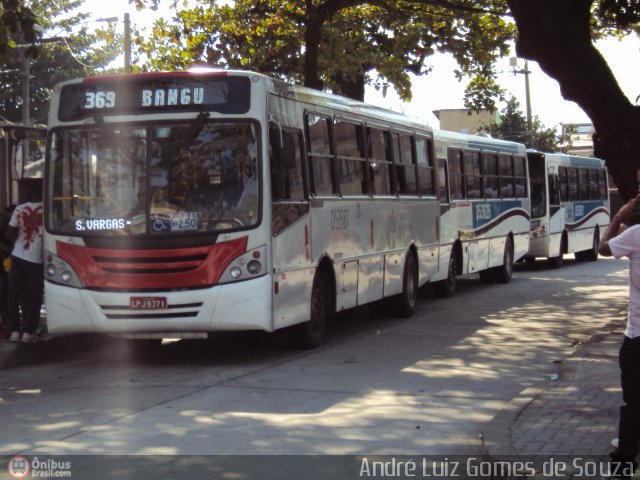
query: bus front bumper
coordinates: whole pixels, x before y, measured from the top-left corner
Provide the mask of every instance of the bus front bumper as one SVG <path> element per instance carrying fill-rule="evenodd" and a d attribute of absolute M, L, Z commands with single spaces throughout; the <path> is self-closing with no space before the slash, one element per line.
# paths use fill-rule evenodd
<path fill-rule="evenodd" d="M 70 333 L 93 332 L 119 335 L 165 333 L 204 333 L 213 331 L 250 330 L 273 331 L 272 310 L 272 282 L 269 274 L 252 280 L 193 290 L 151 293 L 147 292 L 109 292 L 85 290 L 68 287 L 45 281 L 45 291 L 47 302 L 47 325 L 50 333 Z"/>

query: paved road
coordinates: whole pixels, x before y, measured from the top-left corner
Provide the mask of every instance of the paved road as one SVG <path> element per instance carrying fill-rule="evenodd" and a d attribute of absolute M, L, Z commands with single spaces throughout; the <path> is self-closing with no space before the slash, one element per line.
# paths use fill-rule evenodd
<path fill-rule="evenodd" d="M 563 359 L 624 309 L 626 294 L 626 262 L 603 258 L 595 263 L 576 263 L 567 256 L 564 269 L 547 271 L 544 262 L 518 266 L 512 282 L 507 285 L 485 285 L 475 278 L 461 280 L 458 293 L 450 299 L 437 299 L 425 292 L 413 319 L 401 320 L 364 309 L 341 315 L 331 322 L 326 346 L 313 351 L 291 351 L 281 335 L 224 335 L 210 342 L 179 342 L 165 346 L 159 355 L 135 357 L 122 343 L 40 364 L 2 370 L 0 454 L 51 455 L 59 454 L 182 455 L 238 454 L 387 455 L 481 455 L 483 427 L 521 391 L 544 382 L 556 371 L 554 360 Z"/>

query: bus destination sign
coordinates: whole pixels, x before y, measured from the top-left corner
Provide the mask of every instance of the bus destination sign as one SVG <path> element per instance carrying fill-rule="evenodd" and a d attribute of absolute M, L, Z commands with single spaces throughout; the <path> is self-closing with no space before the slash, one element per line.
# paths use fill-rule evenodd
<path fill-rule="evenodd" d="M 66 85 L 62 88 L 58 116 L 61 121 L 74 121 L 95 116 L 133 114 L 158 113 L 170 111 L 215 111 L 228 114 L 240 114 L 249 111 L 250 89 L 250 81 L 245 77 L 220 76 L 210 77 L 156 77 L 146 76 L 141 78 L 101 79 L 96 81 Z"/>

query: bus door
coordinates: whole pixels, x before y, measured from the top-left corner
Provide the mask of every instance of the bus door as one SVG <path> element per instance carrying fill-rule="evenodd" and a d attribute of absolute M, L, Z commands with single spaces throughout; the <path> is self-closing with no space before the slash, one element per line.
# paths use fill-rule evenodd
<path fill-rule="evenodd" d="M 269 155 L 271 187 L 271 197 L 272 237 L 272 257 L 274 277 L 274 327 L 279 328 L 303 321 L 308 318 L 308 304 L 305 293 L 306 286 L 311 283 L 308 271 L 310 259 L 310 230 L 308 193 L 303 165 L 304 153 L 303 135 L 301 131 L 285 129 L 271 125 L 269 137 Z"/>

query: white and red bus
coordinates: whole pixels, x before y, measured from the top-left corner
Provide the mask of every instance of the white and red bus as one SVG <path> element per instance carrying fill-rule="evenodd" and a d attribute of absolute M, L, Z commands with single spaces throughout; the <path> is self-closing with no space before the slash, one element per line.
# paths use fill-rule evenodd
<path fill-rule="evenodd" d="M 436 284 L 436 291 L 442 296 L 450 296 L 455 288 L 456 276 L 477 273 L 484 282 L 508 283 L 512 278 L 514 262 L 522 258 L 529 248 L 530 213 L 529 183 L 525 145 L 476 135 L 469 135 L 443 131 L 434 131 L 437 163 L 441 221 L 441 251 L 449 257 L 441 260 L 448 263 L 447 278 Z"/>
<path fill-rule="evenodd" d="M 419 286 L 447 274 L 439 259 L 450 257 L 439 244 L 440 231 L 432 128 L 404 116 L 355 101 L 295 86 L 253 72 L 209 70 L 203 71 L 95 77 L 65 82 L 55 87 L 51 102 L 45 175 L 45 267 L 48 325 L 50 332 L 103 332 L 149 343 L 165 337 L 199 338 L 218 330 L 276 330 L 290 326 L 301 346 L 316 346 L 320 341 L 328 314 L 393 296 L 400 314 L 412 315 Z"/>
<path fill-rule="evenodd" d="M 595 261 L 598 257 L 598 247 L 600 236 L 610 221 L 610 207 L 607 172 L 605 162 L 601 159 L 556 153 L 545 153 L 528 151 L 528 160 L 532 193 L 531 243 L 527 258 L 544 257 L 552 268 L 562 267 L 564 254 L 573 253 L 578 261 Z"/>
<path fill-rule="evenodd" d="M 62 83 L 54 89 L 51 103 L 45 172 L 45 281 L 50 332 L 100 332 L 128 337 L 144 345 L 165 338 L 199 338 L 218 330 L 276 330 L 289 327 L 301 346 L 318 346 L 329 314 L 384 299 L 393 300 L 400 315 L 413 314 L 419 286 L 432 282 L 444 296 L 454 292 L 456 275 L 480 272 L 484 280 L 510 281 L 513 261 L 526 253 L 528 234 L 528 180 L 522 145 L 474 136 L 435 132 L 421 121 L 363 103 L 293 85 L 258 74 L 239 71 L 205 70 L 86 78 Z"/>

